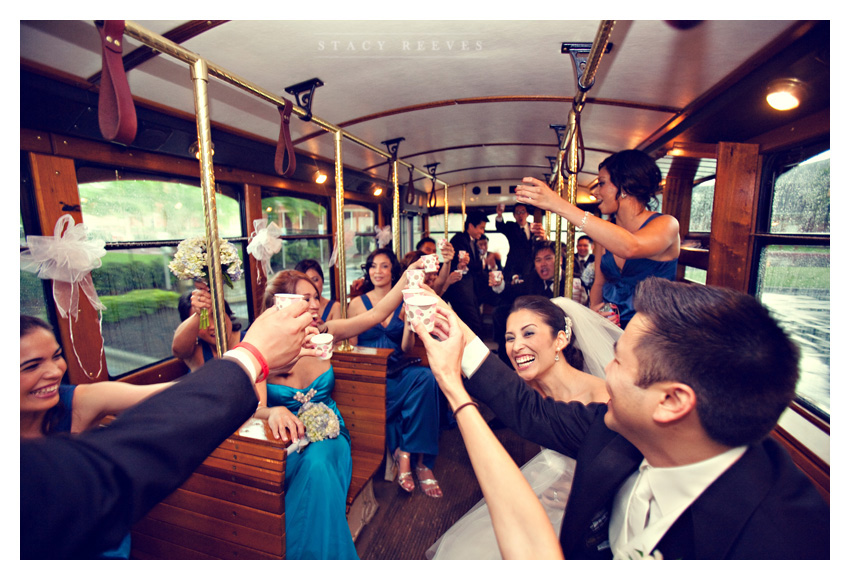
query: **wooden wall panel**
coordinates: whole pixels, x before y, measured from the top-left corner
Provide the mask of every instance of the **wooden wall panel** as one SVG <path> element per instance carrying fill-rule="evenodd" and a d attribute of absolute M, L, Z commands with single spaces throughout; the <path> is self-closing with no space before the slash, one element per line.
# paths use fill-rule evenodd
<path fill-rule="evenodd" d="M 759 187 L 760 158 L 758 145 L 721 142 L 718 146 L 717 169 L 708 273 L 706 284 L 731 288 L 743 292 L 748 292 L 752 245 L 752 235 L 754 231 Z"/>

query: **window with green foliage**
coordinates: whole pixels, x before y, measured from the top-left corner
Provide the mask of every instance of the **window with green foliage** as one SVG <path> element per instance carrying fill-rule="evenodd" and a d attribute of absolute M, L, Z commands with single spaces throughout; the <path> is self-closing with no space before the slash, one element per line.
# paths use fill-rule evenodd
<path fill-rule="evenodd" d="M 83 218 L 91 238 L 103 239 L 109 244 L 100 268 L 92 271 L 92 279 L 100 299 L 107 308 L 103 313 L 102 330 L 109 377 L 117 377 L 170 357 L 173 332 L 181 322 L 176 307 L 180 296 L 194 287 L 193 282 L 178 280 L 168 267 L 180 240 L 205 234 L 202 190 L 199 185 L 114 174 L 81 168 L 79 172 L 79 188 Z M 219 233 L 222 238 L 242 236 L 239 204 L 235 196 L 219 193 L 216 200 Z M 231 289 L 225 286 L 225 298 L 238 318 L 248 319 L 244 275 Z M 237 243 L 237 249 L 244 260 L 242 244 Z"/>
<path fill-rule="evenodd" d="M 756 238 L 758 269 L 755 294 L 771 311 L 801 349 L 801 375 L 797 389 L 798 401 L 828 421 L 830 414 L 830 153 L 827 145 L 788 153 L 775 157 L 768 162 L 765 179 L 770 194 L 760 209 L 760 231 Z"/>

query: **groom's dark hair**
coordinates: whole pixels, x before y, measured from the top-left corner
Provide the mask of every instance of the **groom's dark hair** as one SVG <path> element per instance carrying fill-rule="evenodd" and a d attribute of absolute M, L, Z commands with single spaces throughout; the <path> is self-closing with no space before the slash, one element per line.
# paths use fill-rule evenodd
<path fill-rule="evenodd" d="M 696 412 L 707 434 L 716 442 L 732 447 L 755 443 L 768 435 L 789 403 L 793 400 L 798 376 L 799 351 L 762 304 L 751 296 L 728 289 L 676 282 L 658 278 L 648 278 L 638 285 L 634 301 L 635 310 L 649 319 L 648 329 L 637 340 L 635 351 L 639 364 L 637 386 L 646 387 L 656 382 L 673 381 L 689 385 L 696 393 Z"/>

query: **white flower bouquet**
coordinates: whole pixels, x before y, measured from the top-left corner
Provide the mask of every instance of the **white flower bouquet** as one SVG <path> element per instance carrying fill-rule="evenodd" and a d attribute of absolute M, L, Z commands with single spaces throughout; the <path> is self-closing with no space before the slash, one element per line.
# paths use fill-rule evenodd
<path fill-rule="evenodd" d="M 194 280 L 203 281 L 209 285 L 209 274 L 207 268 L 207 260 L 206 237 L 201 236 L 192 238 L 188 238 L 179 243 L 177 250 L 168 267 L 179 280 Z M 233 281 L 239 280 L 243 276 L 242 262 L 235 246 L 229 242 L 219 239 L 220 261 L 224 282 L 233 289 Z M 208 313 L 205 308 L 201 313 L 200 328 L 205 330 L 209 325 L 209 318 Z"/>
<path fill-rule="evenodd" d="M 305 427 L 306 435 L 310 442 L 315 442 L 327 439 L 336 438 L 340 432 L 339 418 L 325 403 L 313 403 L 310 400 L 315 393 L 315 389 L 310 389 L 306 394 L 298 393 L 295 395 L 295 399 L 303 404 L 296 415 L 301 420 Z"/>

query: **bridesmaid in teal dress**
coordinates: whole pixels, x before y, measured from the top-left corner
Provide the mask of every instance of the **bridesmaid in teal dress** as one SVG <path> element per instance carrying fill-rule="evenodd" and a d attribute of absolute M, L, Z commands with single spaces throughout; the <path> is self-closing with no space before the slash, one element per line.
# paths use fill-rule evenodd
<path fill-rule="evenodd" d="M 302 404 L 294 398 L 299 393 L 306 395 L 313 388 L 312 402 L 325 404 L 339 417 L 340 433 L 338 437 L 310 443 L 298 452 L 287 456 L 285 479 L 286 529 L 286 559 L 312 559 L 321 560 L 358 558 L 346 518 L 346 499 L 352 472 L 350 436 L 331 394 L 334 386 L 333 369 L 329 360 L 321 360 L 312 356 L 302 356 L 285 372 L 273 372 L 260 386 L 260 405 L 254 417 L 267 419 L 275 438 L 281 438 L 287 430 L 293 441 L 305 435 L 305 427 L 296 414 Z M 353 337 L 382 320 L 401 302 L 403 282 L 396 284 L 383 307 L 357 317 L 334 319 L 324 323 L 319 316 L 319 293 L 313 282 L 303 273 L 292 270 L 278 272 L 266 285 L 263 308 L 274 307 L 274 295 L 278 293 L 301 294 L 309 301 L 316 329 L 334 335 L 335 341 Z"/>
<path fill-rule="evenodd" d="M 439 410 L 439 387 L 430 369 L 416 365 L 403 368 L 395 375 L 387 379 L 386 405 L 387 411 L 387 448 L 393 452 L 394 468 L 399 486 L 406 492 L 412 492 L 415 487 L 411 470 L 411 454 L 418 454 L 416 473 L 423 492 L 429 497 L 440 498 L 442 493 L 433 471 L 439 444 L 440 427 Z M 394 283 L 401 275 L 401 267 L 393 252 L 385 247 L 372 252 L 367 259 L 365 269 L 364 293 L 352 300 L 350 312 L 356 314 L 373 312 L 381 307 L 385 307 Z M 405 320 L 401 304 L 391 314 L 357 337 L 356 344 L 364 346 L 396 349 L 388 364 L 397 363 L 413 344 L 414 334 Z"/>

